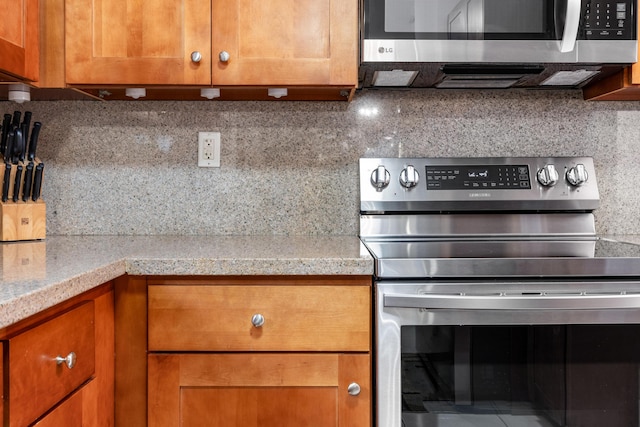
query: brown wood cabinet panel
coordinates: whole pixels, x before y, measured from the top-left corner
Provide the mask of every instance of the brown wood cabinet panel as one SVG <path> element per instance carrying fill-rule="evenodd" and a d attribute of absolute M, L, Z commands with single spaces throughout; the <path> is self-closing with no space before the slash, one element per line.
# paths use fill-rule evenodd
<path fill-rule="evenodd" d="M 0 341 L 0 421 L 1 419 L 4 426 L 4 411 L 5 391 L 6 383 L 4 375 L 5 356 L 4 351 L 4 342 Z"/>
<path fill-rule="evenodd" d="M 126 0 L 67 0 L 65 12 L 66 79 L 68 84 L 173 85 L 211 85 L 211 14 L 210 3 L 197 0 L 156 0 L 152 1 Z M 194 50 L 202 53 L 202 60 L 198 63 L 191 62 L 191 54 Z"/>
<path fill-rule="evenodd" d="M 84 397 L 85 389 L 90 386 L 91 382 L 71 395 L 67 400 L 63 401 L 60 405 L 39 421 L 34 424 L 33 427 L 93 427 L 95 424 L 83 424 L 83 401 L 89 400 Z"/>
<path fill-rule="evenodd" d="M 270 389 L 262 387 L 246 387 L 228 388 L 213 387 L 209 388 L 184 388 L 181 393 L 182 427 L 230 426 L 229 425 L 248 427 L 277 426 L 303 426 L 316 425 L 326 427 L 337 426 L 338 418 L 336 414 L 337 402 L 335 390 L 331 387 L 282 387 Z M 218 409 L 212 412 L 212 406 Z"/>
<path fill-rule="evenodd" d="M 91 377 L 95 370 L 95 350 L 94 305 L 93 301 L 89 301 L 47 322 L 14 337 L 9 340 L 9 425 L 13 427 L 24 426 L 32 422 Z M 71 369 L 65 363 L 59 364 L 55 361 L 57 356 L 67 357 L 72 351 L 76 356 L 75 364 Z"/>
<path fill-rule="evenodd" d="M 148 291 L 149 351 L 370 351 L 370 286 L 314 286 L 246 285 L 239 286 L 211 285 L 150 285 Z M 256 313 L 264 316 L 264 325 L 256 328 L 252 323 L 252 318 Z"/>
<path fill-rule="evenodd" d="M 626 68 L 615 74 L 586 87 L 583 90 L 583 97 L 587 100 L 610 101 L 620 100 L 625 101 L 636 100 L 640 99 L 640 84 L 634 83 L 631 76 L 633 75 L 631 67 Z M 633 68 L 640 68 L 634 65 Z"/>
<path fill-rule="evenodd" d="M 114 426 L 113 420 L 113 416 L 100 411 L 101 402 L 97 401 L 100 399 L 100 385 L 97 378 L 90 381 L 73 393 L 50 412 L 34 424 L 32 427 L 87 427 Z"/>
<path fill-rule="evenodd" d="M 133 276 L 124 276 L 115 280 L 114 288 L 115 294 L 115 351 L 116 355 L 115 378 L 115 426 L 147 426 L 146 414 L 147 402 L 147 282 L 145 277 Z"/>
<path fill-rule="evenodd" d="M 277 0 L 266 2 L 251 0 L 233 0 L 224 2 L 213 2 L 213 17 L 212 40 L 214 61 L 212 81 L 214 85 L 326 85 L 343 85 L 356 87 L 357 83 L 358 19 L 358 2 L 350 0 Z M 217 55 L 222 51 L 229 52 L 230 59 L 223 63 Z"/>
<path fill-rule="evenodd" d="M 0 25 L 0 70 L 26 80 L 37 80 L 39 73 L 38 63 L 39 51 L 39 29 L 38 0 L 2 0 L 2 25 Z"/>
<path fill-rule="evenodd" d="M 153 354 L 149 356 L 149 427 L 190 426 L 296 427 L 302 425 L 341 426 L 371 426 L 370 358 L 368 354 L 305 354 L 241 353 L 237 354 Z M 361 385 L 360 395 L 351 396 L 346 389 L 353 381 Z"/>
<path fill-rule="evenodd" d="M 35 82 L 35 86 L 45 88 L 63 88 L 66 86 L 65 81 L 65 52 L 64 47 L 65 43 L 64 39 L 65 31 L 65 0 L 45 0 L 40 5 L 40 56 L 39 61 L 40 71 L 39 80 Z"/>
<path fill-rule="evenodd" d="M 114 427 L 114 394 L 115 352 L 114 348 L 115 340 L 114 317 L 114 292 L 112 291 L 95 299 L 95 354 L 96 360 L 95 377 L 89 385 L 85 386 L 84 418 L 86 424 L 82 427 Z"/>

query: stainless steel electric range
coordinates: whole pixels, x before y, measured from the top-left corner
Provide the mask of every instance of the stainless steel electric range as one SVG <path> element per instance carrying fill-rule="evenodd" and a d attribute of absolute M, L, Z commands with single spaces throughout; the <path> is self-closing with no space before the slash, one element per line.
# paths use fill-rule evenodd
<path fill-rule="evenodd" d="M 376 420 L 378 427 L 516 426 L 621 427 L 640 426 L 640 246 L 599 239 L 596 233 L 594 215 L 600 200 L 592 158 L 365 158 L 360 160 L 360 238 L 375 258 L 375 356 Z"/>

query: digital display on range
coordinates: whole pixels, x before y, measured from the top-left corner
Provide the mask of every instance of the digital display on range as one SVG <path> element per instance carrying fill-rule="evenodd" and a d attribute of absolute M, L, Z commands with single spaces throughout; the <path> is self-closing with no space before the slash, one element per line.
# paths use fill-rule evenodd
<path fill-rule="evenodd" d="M 489 165 L 487 166 L 426 166 L 426 181 L 428 190 L 437 190 L 492 189 L 496 190 L 505 189 L 531 189 L 531 183 L 528 165 Z"/>

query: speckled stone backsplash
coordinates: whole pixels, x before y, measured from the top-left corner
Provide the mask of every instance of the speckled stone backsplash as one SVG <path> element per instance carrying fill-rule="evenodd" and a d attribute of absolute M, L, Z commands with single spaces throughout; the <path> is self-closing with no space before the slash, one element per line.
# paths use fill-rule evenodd
<path fill-rule="evenodd" d="M 46 164 L 43 195 L 47 205 L 48 234 L 223 235 L 267 234 L 288 235 L 358 235 L 358 161 L 359 157 L 390 156 L 594 156 L 602 202 L 596 214 L 599 234 L 640 234 L 640 190 L 637 172 L 640 156 L 640 102 L 585 102 L 578 91 L 424 91 L 362 91 L 349 103 L 327 102 L 165 102 L 147 101 L 113 102 L 79 101 L 33 102 L 20 106 L 7 102 L 0 103 L 5 112 L 33 110 L 33 120 L 43 121 L 38 155 Z M 221 165 L 220 169 L 197 168 L 197 131 L 220 131 L 222 136 Z"/>

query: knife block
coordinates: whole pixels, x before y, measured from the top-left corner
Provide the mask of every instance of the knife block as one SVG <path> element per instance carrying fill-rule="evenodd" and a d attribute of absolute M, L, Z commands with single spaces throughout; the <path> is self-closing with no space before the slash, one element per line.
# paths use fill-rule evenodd
<path fill-rule="evenodd" d="M 12 201 L 16 172 L 16 167 L 12 167 L 11 173 L 9 191 L 9 200 L 5 202 L 0 201 L 0 241 L 4 242 L 11 241 L 38 240 L 46 238 L 46 203 L 41 199 L 34 201 L 30 199 L 24 202 L 20 199 L 15 202 Z M 36 166 L 41 161 L 36 158 L 35 162 Z M 21 184 L 20 192 L 24 191 L 21 187 L 25 184 Z M 0 173 L 0 181 L 2 181 L 2 177 Z"/>
<path fill-rule="evenodd" d="M 46 235 L 46 205 L 44 201 L 39 200 L 35 202 L 31 201 L 25 202 L 20 201 L 16 202 L 0 202 L 1 225 L 0 228 L 0 242 L 12 241 L 35 240 L 44 239 Z"/>

